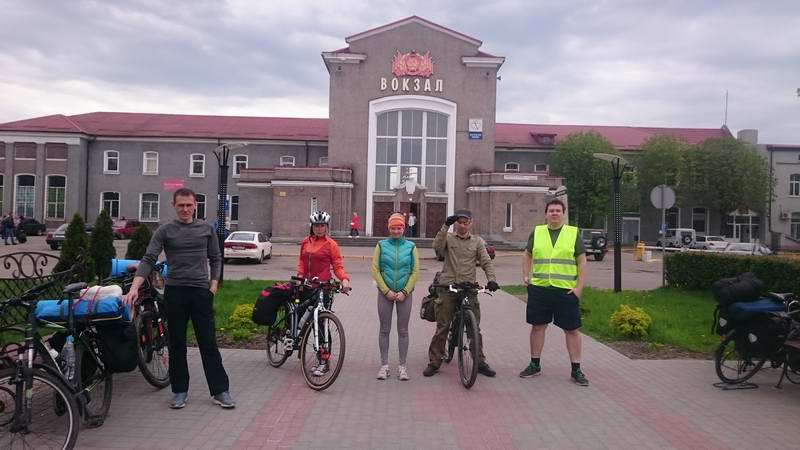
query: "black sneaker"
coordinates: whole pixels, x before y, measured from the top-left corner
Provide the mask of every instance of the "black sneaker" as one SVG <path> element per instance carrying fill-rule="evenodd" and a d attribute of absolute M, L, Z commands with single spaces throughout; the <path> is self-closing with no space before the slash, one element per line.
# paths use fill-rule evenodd
<path fill-rule="evenodd" d="M 573 371 L 572 370 L 571 377 L 572 381 L 576 383 L 577 385 L 582 386 L 587 386 L 589 385 L 589 381 L 580 369 L 577 370 Z"/>
<path fill-rule="evenodd" d="M 491 368 L 486 362 L 480 362 L 478 366 L 478 373 L 488 377 L 495 377 L 496 375 L 496 371 Z"/>
<path fill-rule="evenodd" d="M 429 363 L 425 369 L 424 368 L 423 375 L 426 377 L 430 377 L 434 375 L 434 374 L 438 372 L 439 368 Z"/>
<path fill-rule="evenodd" d="M 541 366 L 532 362 L 531 361 L 527 367 L 524 370 L 520 372 L 519 377 L 524 378 L 528 378 L 540 375 L 541 373 Z"/>

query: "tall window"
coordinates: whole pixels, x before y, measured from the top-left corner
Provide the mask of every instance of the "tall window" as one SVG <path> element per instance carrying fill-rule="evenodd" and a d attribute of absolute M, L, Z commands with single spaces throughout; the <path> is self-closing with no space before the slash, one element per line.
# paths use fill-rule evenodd
<path fill-rule="evenodd" d="M 231 197 L 231 213 L 230 218 L 232 222 L 235 222 L 239 220 L 239 197 L 240 196 L 236 195 Z"/>
<path fill-rule="evenodd" d="M 434 112 L 413 110 L 382 112 L 377 118 L 376 167 L 376 191 L 390 191 L 407 180 L 413 180 L 427 187 L 429 192 L 446 192 L 447 136 L 448 116 Z"/>
<path fill-rule="evenodd" d="M 159 193 L 142 193 L 140 196 L 140 214 L 139 216 L 141 221 L 159 221 Z"/>
<path fill-rule="evenodd" d="M 119 152 L 112 150 L 108 150 L 104 152 L 104 163 L 103 165 L 105 174 L 119 174 Z"/>
<path fill-rule="evenodd" d="M 34 213 L 35 199 L 35 175 L 17 175 L 16 180 L 15 205 L 15 215 L 21 215 L 25 217 L 33 217 Z"/>
<path fill-rule="evenodd" d="M 513 206 L 510 202 L 506 204 L 505 214 L 504 231 L 512 231 L 513 223 Z"/>
<path fill-rule="evenodd" d="M 676 206 L 671 208 L 666 210 L 666 217 L 665 217 L 667 228 L 679 228 L 679 210 Z"/>
<path fill-rule="evenodd" d="M 233 177 L 236 178 L 240 177 L 242 169 L 246 169 L 248 166 L 248 155 L 234 155 L 234 168 Z"/>
<path fill-rule="evenodd" d="M 158 163 L 159 165 L 158 156 L 158 152 L 153 151 L 143 152 L 143 174 L 148 175 L 157 175 L 159 170 Z"/>
<path fill-rule="evenodd" d="M 197 194 L 195 195 L 197 206 L 193 217 L 196 219 L 200 219 L 205 220 L 206 218 L 206 198 L 205 194 Z"/>
<path fill-rule="evenodd" d="M 280 157 L 280 163 L 279 161 L 280 166 L 286 166 L 293 167 L 296 165 L 296 161 L 294 156 L 290 155 L 284 155 Z"/>
<path fill-rule="evenodd" d="M 116 219 L 120 217 L 119 210 L 120 212 L 120 196 L 119 192 L 103 192 L 101 195 L 101 210 L 106 210 L 109 214 L 111 218 Z"/>
<path fill-rule="evenodd" d="M 707 224 L 707 208 L 692 208 L 692 227 L 696 232 L 703 233 L 708 233 Z"/>
<path fill-rule="evenodd" d="M 789 193 L 790 196 L 800 196 L 800 174 L 790 174 Z"/>
<path fill-rule="evenodd" d="M 66 177 L 61 175 L 48 175 L 46 182 L 46 212 L 45 217 L 48 219 L 65 219 L 65 203 L 66 181 Z"/>
<path fill-rule="evenodd" d="M 519 163 L 515 162 L 507 162 L 504 167 L 504 171 L 507 172 L 519 172 L 520 168 Z"/>
<path fill-rule="evenodd" d="M 791 236 L 792 238 L 800 240 L 800 212 L 793 212 L 791 215 Z"/>
<path fill-rule="evenodd" d="M 190 157 L 190 176 L 195 177 L 205 177 L 205 155 L 201 154 L 192 154 Z"/>

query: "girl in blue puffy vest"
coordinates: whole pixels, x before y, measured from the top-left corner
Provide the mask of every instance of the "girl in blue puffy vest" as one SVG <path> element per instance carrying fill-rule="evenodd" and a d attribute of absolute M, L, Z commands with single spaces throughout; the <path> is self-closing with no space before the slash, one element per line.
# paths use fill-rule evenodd
<path fill-rule="evenodd" d="M 409 345 L 408 326 L 412 308 L 412 294 L 419 272 L 419 259 L 415 243 L 404 239 L 405 219 L 402 213 L 393 213 L 389 219 L 388 225 L 390 238 L 381 240 L 376 246 L 372 262 L 372 275 L 377 285 L 378 291 L 377 306 L 380 323 L 379 342 L 381 365 L 377 376 L 378 380 L 386 380 L 390 375 L 388 360 L 389 339 L 393 312 L 396 306 L 398 316 L 397 324 L 399 355 L 398 378 L 404 381 L 409 379 L 406 364 L 406 359 Z"/>

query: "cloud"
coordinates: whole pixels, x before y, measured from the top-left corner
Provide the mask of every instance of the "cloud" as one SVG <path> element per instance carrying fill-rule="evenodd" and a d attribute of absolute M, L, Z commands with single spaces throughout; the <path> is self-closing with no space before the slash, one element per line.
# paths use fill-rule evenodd
<path fill-rule="evenodd" d="M 344 37 L 414 14 L 483 40 L 483 51 L 507 57 L 498 85 L 497 120 L 509 122 L 693 127 L 721 127 L 725 117 L 725 92 L 729 91 L 728 126 L 732 129 L 759 128 L 762 143 L 800 143 L 800 99 L 795 92 L 800 83 L 800 5 L 793 1 L 775 1 L 761 4 L 745 1 L 714 2 L 710 1 L 586 1 L 538 2 L 503 0 L 491 2 L 472 0 L 435 3 L 416 0 L 331 2 L 276 0 L 270 2 L 197 0 L 165 3 L 153 0 L 1 3 L 0 32 L 0 122 L 56 113 L 72 114 L 99 110 L 316 117 L 327 116 L 328 76 L 319 53 L 345 46 Z"/>

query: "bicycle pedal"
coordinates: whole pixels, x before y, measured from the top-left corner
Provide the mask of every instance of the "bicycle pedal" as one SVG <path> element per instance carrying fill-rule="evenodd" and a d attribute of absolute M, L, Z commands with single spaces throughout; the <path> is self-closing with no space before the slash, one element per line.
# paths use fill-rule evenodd
<path fill-rule="evenodd" d="M 293 345 L 294 343 L 292 338 L 288 337 L 287 336 L 284 340 L 284 352 L 288 352 L 293 351 Z"/>
<path fill-rule="evenodd" d="M 99 416 L 91 416 L 86 418 L 85 421 L 85 426 L 88 428 L 95 428 L 99 427 L 103 425 L 105 420 L 105 417 L 101 416 L 97 415 Z"/>

